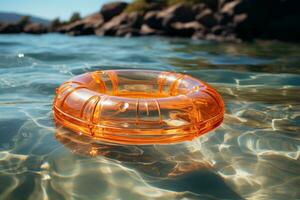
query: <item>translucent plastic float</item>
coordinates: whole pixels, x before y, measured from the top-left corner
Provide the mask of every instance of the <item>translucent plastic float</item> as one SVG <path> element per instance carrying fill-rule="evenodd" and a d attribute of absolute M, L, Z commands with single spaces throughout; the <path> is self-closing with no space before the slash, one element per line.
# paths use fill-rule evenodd
<path fill-rule="evenodd" d="M 61 85 L 56 91 L 56 95 L 53 106 L 54 118 L 57 123 L 72 130 L 80 135 L 84 134 L 99 140 L 112 143 L 133 144 L 165 144 L 190 140 L 216 128 L 223 121 L 224 113 L 224 104 L 220 95 L 209 85 L 190 76 L 178 73 L 144 70 L 106 70 L 86 73 L 75 77 Z"/>

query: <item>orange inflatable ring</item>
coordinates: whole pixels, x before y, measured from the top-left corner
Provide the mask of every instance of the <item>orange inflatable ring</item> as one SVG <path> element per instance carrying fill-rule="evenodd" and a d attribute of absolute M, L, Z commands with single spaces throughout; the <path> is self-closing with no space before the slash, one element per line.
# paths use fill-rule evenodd
<path fill-rule="evenodd" d="M 192 139 L 209 131 L 220 125 L 223 120 L 224 114 L 224 104 L 222 99 L 218 93 L 209 85 L 190 76 L 178 73 L 147 70 L 107 70 L 91 72 L 77 76 L 64 83 L 57 89 L 53 107 L 54 117 L 57 122 L 79 134 L 84 134 L 103 141 L 116 143 L 129 144 L 150 144 L 179 142 Z"/>

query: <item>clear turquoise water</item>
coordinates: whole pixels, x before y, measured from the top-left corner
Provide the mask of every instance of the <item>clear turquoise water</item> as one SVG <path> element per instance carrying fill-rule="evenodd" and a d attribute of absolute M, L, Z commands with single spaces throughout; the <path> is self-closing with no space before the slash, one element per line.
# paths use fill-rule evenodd
<path fill-rule="evenodd" d="M 22 35 L 0 35 L 0 199 L 52 199 L 56 200 L 63 199 L 129 199 L 254 199 L 300 199 L 300 136 L 300 45 L 263 41 L 239 44 L 210 42 L 152 37 L 146 38 L 73 37 L 61 35 L 44 35 L 40 36 Z M 170 145 L 128 146 L 117 146 L 99 143 L 88 138 L 78 137 L 68 130 L 56 129 L 52 120 L 51 108 L 55 88 L 71 77 L 88 71 L 118 68 L 138 68 L 176 71 L 186 73 L 208 82 L 216 88 L 224 98 L 226 106 L 225 121 L 219 128 L 193 141 Z"/>

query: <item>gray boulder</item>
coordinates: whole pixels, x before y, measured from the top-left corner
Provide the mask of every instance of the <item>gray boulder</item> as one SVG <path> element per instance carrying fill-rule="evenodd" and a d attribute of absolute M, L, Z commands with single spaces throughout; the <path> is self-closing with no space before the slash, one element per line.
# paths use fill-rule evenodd
<path fill-rule="evenodd" d="M 134 13 L 123 13 L 117 16 L 112 18 L 111 20 L 107 22 L 102 26 L 100 28 L 96 29 L 95 33 L 98 35 L 108 35 L 113 36 L 111 35 L 116 35 L 118 30 L 121 29 L 125 29 L 125 26 L 127 30 L 137 30 L 141 27 L 143 19 L 143 18 L 142 14 L 133 12 Z"/>
<path fill-rule="evenodd" d="M 216 17 L 215 18 L 213 11 L 209 9 L 206 9 L 204 10 L 196 16 L 196 19 L 198 22 L 206 27 L 210 27 L 214 26 L 218 23 Z"/>
<path fill-rule="evenodd" d="M 114 17 L 120 14 L 124 11 L 128 4 L 129 3 L 123 2 L 114 2 L 110 3 L 103 5 L 100 11 L 100 12 L 103 17 L 104 21 L 108 21 Z"/>
<path fill-rule="evenodd" d="M 104 21 L 102 17 L 103 16 L 98 13 L 97 13 L 90 15 L 81 20 L 76 21 L 70 24 L 65 25 L 59 28 L 58 31 L 58 32 L 62 33 L 66 33 L 70 35 L 76 36 L 83 35 L 90 35 L 95 33 L 95 31 L 94 30 L 103 25 Z"/>
<path fill-rule="evenodd" d="M 241 0 L 233 0 L 235 1 L 231 1 L 225 4 L 224 5 L 221 9 L 220 12 L 222 14 L 226 14 L 230 16 L 237 14 L 239 14 L 247 11 L 248 10 L 247 7 L 247 3 L 245 1 Z"/>
<path fill-rule="evenodd" d="M 17 33 L 21 33 L 23 31 L 23 27 L 17 24 L 11 23 L 2 23 L 4 24 L 0 25 L 0 33 L 4 34 Z"/>
<path fill-rule="evenodd" d="M 141 27 L 140 31 L 140 35 L 145 35 L 143 36 L 152 35 L 163 35 L 163 31 L 155 29 L 154 29 L 150 27 L 146 24 L 143 24 Z"/>
<path fill-rule="evenodd" d="M 186 37 L 190 37 L 197 31 L 201 29 L 204 29 L 204 27 L 196 21 L 191 21 L 193 22 L 182 23 L 184 22 L 178 22 L 171 24 L 172 32 L 175 36 Z"/>
<path fill-rule="evenodd" d="M 47 27 L 44 26 L 44 25 L 36 23 L 30 23 L 28 24 L 24 27 L 23 32 L 33 34 L 41 34 L 49 32 L 47 31 Z"/>
<path fill-rule="evenodd" d="M 288 41 L 300 41 L 300 15 L 291 15 L 283 17 L 280 19 L 272 20 L 270 23 L 266 25 L 265 29 L 262 35 L 262 38 L 274 39 L 278 39 Z"/>
<path fill-rule="evenodd" d="M 172 23 L 177 22 L 190 22 L 195 20 L 196 12 L 191 5 L 187 4 L 178 4 L 173 6 L 172 6 L 169 8 L 162 11 L 158 13 L 158 18 L 162 18 L 162 26 L 167 29 L 169 28 Z"/>
<path fill-rule="evenodd" d="M 140 35 L 140 31 L 137 29 L 132 28 L 125 25 L 122 26 L 117 29 L 119 30 L 117 30 L 115 35 L 117 36 L 126 37 L 138 36 Z"/>
<path fill-rule="evenodd" d="M 163 18 L 158 15 L 161 12 L 157 11 L 150 11 L 146 13 L 143 20 L 143 23 L 147 25 L 149 28 L 154 29 L 161 30 L 162 28 L 162 22 Z"/>

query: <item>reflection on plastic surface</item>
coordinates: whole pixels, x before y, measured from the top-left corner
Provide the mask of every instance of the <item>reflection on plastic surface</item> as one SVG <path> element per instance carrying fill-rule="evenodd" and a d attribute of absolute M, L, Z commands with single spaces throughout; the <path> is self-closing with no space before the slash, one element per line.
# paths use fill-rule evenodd
<path fill-rule="evenodd" d="M 224 113 L 224 104 L 222 99 L 218 93 L 209 85 L 187 75 L 178 73 L 144 70 L 108 70 L 104 71 L 96 71 L 77 76 L 61 85 L 57 90 L 53 105 L 54 117 L 57 122 L 78 133 L 87 135 L 108 142 L 128 144 L 142 144 L 171 143 L 190 140 L 211 130 L 218 126 L 223 121 Z"/>

